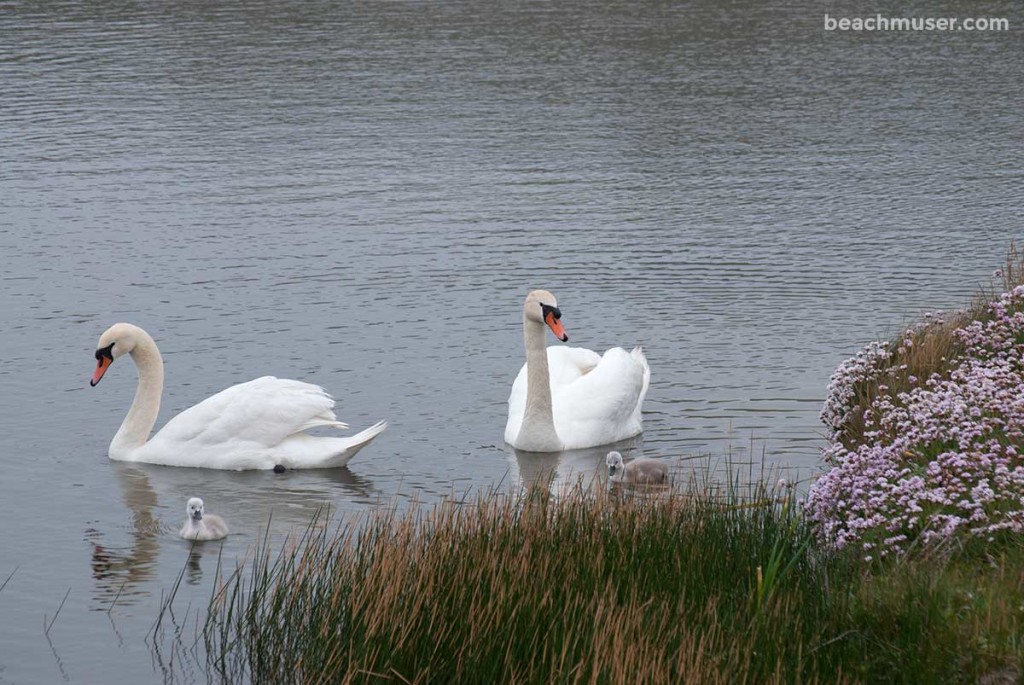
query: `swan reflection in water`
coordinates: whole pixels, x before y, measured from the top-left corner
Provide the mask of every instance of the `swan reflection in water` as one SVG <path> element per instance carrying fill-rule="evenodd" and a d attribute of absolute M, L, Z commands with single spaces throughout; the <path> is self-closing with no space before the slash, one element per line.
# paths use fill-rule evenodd
<path fill-rule="evenodd" d="M 370 481 L 345 468 L 294 471 L 278 474 L 268 471 L 248 471 L 238 472 L 112 462 L 108 464 L 115 474 L 130 516 L 127 545 L 109 542 L 123 529 L 99 530 L 95 522 L 86 531 L 86 538 L 92 546 L 91 566 L 96 588 L 96 600 L 104 611 L 114 605 L 130 604 L 161 589 L 160 576 L 167 577 L 169 573 L 158 574 L 159 564 L 172 564 L 174 574 L 185 567 L 183 581 L 197 586 L 204 580 L 203 565 L 212 573 L 222 553 L 225 561 L 244 557 L 251 545 L 270 528 L 271 535 L 286 534 L 304 530 L 325 506 L 333 506 L 340 495 L 351 504 L 371 504 L 379 498 L 379 492 Z M 232 518 L 232 531 L 226 540 L 194 544 L 180 539 L 177 534 L 181 521 L 181 500 L 190 493 L 201 493 L 208 502 L 217 502 L 217 510 Z M 161 553 L 173 555 L 161 560 Z"/>
<path fill-rule="evenodd" d="M 604 484 L 607 480 L 606 456 L 612 449 L 619 452 L 631 459 L 643 457 L 642 436 L 608 445 L 553 453 L 526 452 L 508 446 L 513 483 L 525 489 L 537 487 L 546 488 L 550 494 L 557 495 L 566 488 L 579 484 L 588 487 Z"/>
<path fill-rule="evenodd" d="M 204 555 L 208 555 L 219 558 L 223 548 L 220 540 L 213 543 L 207 543 L 197 542 L 191 545 L 185 567 L 185 572 L 183 576 L 184 582 L 190 585 L 200 585 L 203 578 L 203 571 L 201 561 Z"/>
<path fill-rule="evenodd" d="M 91 567 L 97 590 L 97 599 L 103 607 L 119 602 L 131 604 L 141 593 L 138 587 L 152 579 L 159 550 L 159 538 L 164 531 L 160 522 L 153 514 L 158 501 L 145 473 L 132 467 L 119 466 L 115 470 L 121 485 L 125 503 L 131 513 L 130 543 L 127 548 L 118 548 L 104 544 L 104 533 L 92 527 L 86 529 L 86 539 L 92 544 Z"/>

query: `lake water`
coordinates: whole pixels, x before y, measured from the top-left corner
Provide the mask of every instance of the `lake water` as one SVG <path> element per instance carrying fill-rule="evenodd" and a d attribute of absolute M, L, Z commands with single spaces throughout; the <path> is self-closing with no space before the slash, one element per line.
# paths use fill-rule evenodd
<path fill-rule="evenodd" d="M 507 394 L 523 359 L 520 304 L 527 290 L 543 286 L 557 294 L 572 343 L 596 349 L 643 343 L 653 369 L 643 437 L 629 452 L 673 460 L 681 470 L 692 456 L 759 458 L 805 478 L 817 468 L 822 438 L 817 416 L 831 369 L 866 342 L 929 310 L 963 305 L 988 280 L 1021 227 L 1024 59 L 1019 3 L 985 2 L 983 15 L 1009 18 L 1011 33 L 826 34 L 819 3 L 608 1 L 276 3 L 259 1 L 91 3 L 18 1 L 0 3 L 0 450 L 3 527 L 0 531 L 0 590 L 0 683 L 157 681 L 165 675 L 144 639 L 165 593 L 184 570 L 179 605 L 197 611 L 211 594 L 220 546 L 204 545 L 194 555 L 176 535 L 188 496 L 199 495 L 233 527 L 222 554 L 231 568 L 267 527 L 276 538 L 303 525 L 323 504 L 349 514 L 381 502 L 423 500 L 556 475 L 554 484 L 602 471 L 603 450 L 547 457 L 517 455 L 502 442 Z M 110 463 L 105 451 L 131 400 L 137 376 L 127 358 L 116 364 L 98 388 L 88 387 L 97 336 L 122 319 L 152 332 L 166 359 L 166 385 L 160 422 L 228 385 L 267 374 L 315 382 L 336 395 L 339 416 L 358 430 L 386 417 L 391 428 L 344 469 L 320 472 L 230 473 Z M 977 3 L 945 3 L 944 15 L 975 16 Z M 181 679 L 204 679 L 186 665 Z"/>

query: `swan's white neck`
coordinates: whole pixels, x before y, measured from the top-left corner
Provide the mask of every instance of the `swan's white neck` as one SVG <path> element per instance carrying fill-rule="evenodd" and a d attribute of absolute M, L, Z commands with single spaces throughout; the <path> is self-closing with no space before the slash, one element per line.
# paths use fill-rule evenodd
<path fill-rule="evenodd" d="M 525 411 L 519 434 L 516 440 L 516 447 L 525 451 L 544 452 L 561 451 L 562 445 L 554 426 L 553 410 L 547 353 L 544 343 L 545 339 L 545 325 L 529 319 L 524 314 L 524 335 L 527 363 L 527 391 Z"/>
<path fill-rule="evenodd" d="M 158 418 L 164 378 L 162 358 L 156 344 L 150 336 L 140 329 L 135 346 L 130 354 L 137 367 L 139 376 L 137 390 L 132 404 L 120 428 L 110 444 L 109 453 L 112 459 L 126 459 L 130 452 L 145 444 Z"/>

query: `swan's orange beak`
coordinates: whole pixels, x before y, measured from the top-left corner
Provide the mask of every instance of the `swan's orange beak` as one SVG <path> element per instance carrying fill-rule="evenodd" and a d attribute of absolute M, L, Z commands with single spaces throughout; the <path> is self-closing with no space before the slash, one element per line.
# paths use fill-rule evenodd
<path fill-rule="evenodd" d="M 91 387 L 95 387 L 102 378 L 112 362 L 111 358 L 104 356 L 97 361 L 97 367 L 90 382 Z"/>
<path fill-rule="evenodd" d="M 567 342 L 569 338 L 560 320 L 556 319 L 553 312 L 548 312 L 545 318 L 545 321 L 556 337 L 563 342 Z"/>

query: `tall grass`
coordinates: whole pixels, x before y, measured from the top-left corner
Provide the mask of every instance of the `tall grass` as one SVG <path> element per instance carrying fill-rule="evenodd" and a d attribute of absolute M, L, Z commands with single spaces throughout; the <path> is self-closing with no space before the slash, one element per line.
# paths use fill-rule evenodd
<path fill-rule="evenodd" d="M 228 682 L 285 683 L 651 683 L 978 682 L 981 678 L 1015 677 L 1020 656 L 1021 578 L 1004 563 L 960 573 L 957 564 L 897 565 L 874 577 L 855 558 L 820 551 L 795 508 L 760 485 L 743 492 L 682 491 L 621 496 L 575 488 L 554 499 L 539 491 L 481 496 L 468 503 L 451 500 L 401 513 L 385 508 L 337 530 L 313 524 L 302 538 L 277 550 L 262 545 L 248 571 L 231 575 L 212 601 L 204 633 L 211 677 Z M 1009 563 L 1024 560 L 1018 549 Z"/>

